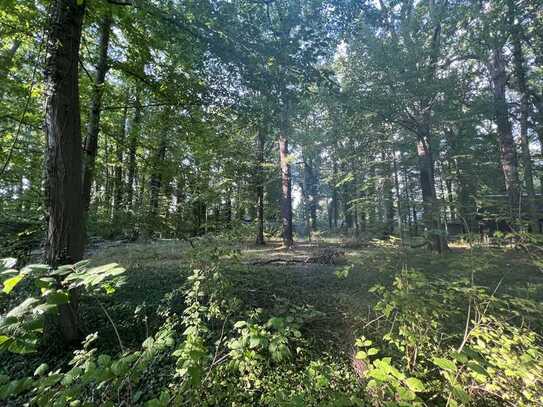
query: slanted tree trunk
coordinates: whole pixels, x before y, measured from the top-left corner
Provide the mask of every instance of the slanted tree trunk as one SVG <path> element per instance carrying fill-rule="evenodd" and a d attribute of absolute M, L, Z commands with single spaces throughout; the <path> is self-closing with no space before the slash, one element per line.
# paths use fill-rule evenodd
<path fill-rule="evenodd" d="M 99 56 L 92 92 L 91 101 L 91 107 L 89 115 L 89 122 L 84 145 L 83 195 L 83 201 L 84 209 L 87 213 L 89 209 L 91 194 L 91 187 L 94 180 L 94 175 L 99 136 L 102 99 L 104 88 L 105 77 L 109 68 L 108 57 L 108 51 L 111 27 L 112 23 L 111 10 L 108 8 L 100 23 Z"/>
<path fill-rule="evenodd" d="M 264 174 L 263 170 L 264 160 L 264 135 L 260 129 L 256 137 L 257 147 L 257 168 L 256 166 L 257 174 L 256 178 L 257 186 L 256 184 L 257 206 L 257 229 L 256 244 L 261 245 L 265 244 L 264 237 Z"/>
<path fill-rule="evenodd" d="M 49 19 L 44 76 L 46 101 L 45 106 L 45 128 L 47 144 L 45 171 L 46 208 L 48 220 L 48 229 L 45 250 L 45 261 L 53 267 L 76 262 L 82 259 L 84 251 L 82 184 L 82 162 L 79 93 L 78 78 L 79 51 L 84 11 L 84 5 L 78 5 L 77 0 L 55 0 L 51 5 Z M 79 339 L 80 333 L 77 292 L 71 292 L 70 303 L 59 306 L 61 332 L 66 342 L 73 342 Z"/>
<path fill-rule="evenodd" d="M 500 159 L 502 171 L 504 175 L 505 185 L 509 200 L 510 217 L 513 219 L 518 216 L 519 194 L 520 190 L 517 163 L 516 151 L 514 142 L 506 99 L 506 87 L 507 77 L 503 48 L 499 47 L 493 50 L 489 68 L 491 74 L 493 97 L 494 95 L 494 110 L 497 127 L 497 139 L 500 151 Z"/>
<path fill-rule="evenodd" d="M 281 119 L 279 139 L 279 146 L 282 190 L 281 197 L 281 210 L 283 234 L 282 235 L 284 248 L 289 248 L 293 246 L 293 227 L 292 220 L 291 171 L 288 154 L 288 133 L 287 112 L 283 111 L 281 115 Z"/>

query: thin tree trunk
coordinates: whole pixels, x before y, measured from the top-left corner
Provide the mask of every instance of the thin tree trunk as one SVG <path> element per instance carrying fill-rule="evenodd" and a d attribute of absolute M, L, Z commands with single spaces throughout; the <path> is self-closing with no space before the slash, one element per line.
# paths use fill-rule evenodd
<path fill-rule="evenodd" d="M 125 206 L 127 210 L 132 209 L 134 202 L 135 181 L 137 168 L 136 163 L 136 155 L 141 125 L 142 109 L 140 101 L 140 94 L 139 89 L 136 89 L 134 117 L 129 125 L 129 128 L 127 132 L 129 137 L 129 146 L 128 169 L 128 175 Z"/>
<path fill-rule="evenodd" d="M 290 248 L 293 244 L 292 206 L 291 187 L 291 171 L 288 154 L 288 123 L 287 112 L 283 111 L 281 115 L 281 127 L 279 137 L 279 146 L 282 190 L 281 199 L 281 211 L 283 231 L 283 246 L 286 248 Z"/>
<path fill-rule="evenodd" d="M 264 159 L 264 136 L 261 130 L 259 130 L 256 140 L 257 144 L 257 184 L 256 188 L 257 200 L 257 229 L 256 244 L 262 245 L 265 244 L 264 237 L 264 175 L 263 171 Z"/>
<path fill-rule="evenodd" d="M 147 225 L 152 228 L 155 224 L 156 219 L 158 215 L 159 209 L 159 201 L 160 191 L 162 187 L 162 181 L 163 175 L 162 164 L 165 158 L 167 146 L 166 141 L 164 135 L 160 141 L 159 146 L 155 158 L 153 167 L 153 172 L 151 176 L 149 184 L 150 194 L 150 207 L 152 224 Z"/>
<path fill-rule="evenodd" d="M 505 92 L 506 88 L 507 77 L 505 65 L 505 61 L 502 48 L 497 48 L 493 50 L 492 59 L 489 65 L 492 82 L 492 89 L 494 97 L 494 104 L 495 118 L 497 126 L 497 140 L 499 145 L 501 166 L 504 177 L 506 190 L 509 200 L 510 217 L 514 219 L 518 217 L 519 193 L 520 192 L 516 153 L 507 104 Z"/>
<path fill-rule="evenodd" d="M 98 144 L 98 139 L 100 128 L 100 120 L 105 77 L 109 68 L 108 57 L 108 53 L 110 34 L 112 22 L 111 11 L 108 7 L 105 15 L 100 22 L 99 59 L 96 68 L 95 78 L 92 90 L 91 105 L 89 116 L 89 122 L 84 145 L 84 161 L 83 184 L 83 203 L 85 212 L 89 210 L 91 191 L 91 187 L 94 180 L 95 163 L 96 159 Z"/>
<path fill-rule="evenodd" d="M 338 225 L 338 196 L 336 184 L 337 184 L 337 165 L 335 161 L 333 164 L 333 170 L 332 193 L 332 201 L 331 206 L 333 214 L 332 218 L 333 220 L 333 229 L 337 231 Z"/>
<path fill-rule="evenodd" d="M 46 204 L 48 220 L 48 229 L 45 250 L 46 263 L 53 267 L 76 262 L 82 259 L 84 251 L 82 184 L 82 162 L 78 73 L 79 51 L 84 11 L 84 7 L 75 0 L 55 0 L 50 8 L 49 25 L 46 47 L 47 52 L 44 75 L 46 102 L 45 103 L 45 127 L 47 143 L 46 162 Z M 70 303 L 59 306 L 61 333 L 67 342 L 75 342 L 80 336 L 77 292 L 71 292 Z"/>
<path fill-rule="evenodd" d="M 398 167 L 395 155 L 395 151 L 392 151 L 392 158 L 394 178 L 394 185 L 396 192 L 397 207 L 398 219 L 398 230 L 400 239 L 403 239 L 403 227 L 404 217 L 403 210 L 401 202 L 401 196 L 399 179 L 398 172 Z"/>
<path fill-rule="evenodd" d="M 387 238 L 393 233 L 394 225 L 394 206 L 392 188 L 392 177 L 389 157 L 390 153 L 382 153 L 383 167 L 383 190 L 384 210 L 385 232 L 385 238 Z"/>
<path fill-rule="evenodd" d="M 536 202 L 533 175 L 533 168 L 529 146 L 528 133 L 528 120 L 530 108 L 529 94 L 526 79 L 525 65 L 520 36 L 520 27 L 514 23 L 514 16 L 511 20 L 512 27 L 511 28 L 513 44 L 513 55 L 516 79 L 521 97 L 520 104 L 520 129 L 521 153 L 524 170 L 524 178 L 527 194 L 527 203 L 526 205 L 532 231 L 536 234 L 539 230 L 539 224 L 535 208 Z"/>
<path fill-rule="evenodd" d="M 115 175 L 114 198 L 114 210 L 115 216 L 122 210 L 123 206 L 123 195 L 124 191 L 123 178 L 123 156 L 124 142 L 127 136 L 127 131 L 128 127 L 127 123 L 128 117 L 128 109 L 124 108 L 123 114 L 121 130 L 119 133 L 119 138 L 116 145 L 116 154 Z M 129 99 L 127 93 L 127 104 Z"/>

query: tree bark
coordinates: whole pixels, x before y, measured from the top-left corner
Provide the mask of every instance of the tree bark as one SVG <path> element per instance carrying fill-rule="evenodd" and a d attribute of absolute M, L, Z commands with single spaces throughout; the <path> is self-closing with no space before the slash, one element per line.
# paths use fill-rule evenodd
<path fill-rule="evenodd" d="M 444 251 L 447 247 L 446 238 L 442 233 L 439 204 L 436 198 L 435 180 L 434 173 L 434 160 L 430 142 L 429 127 L 423 127 L 418 135 L 417 147 L 418 163 L 423 202 L 423 221 L 428 235 L 429 243 L 431 249 L 440 253 Z"/>
<path fill-rule="evenodd" d="M 82 161 L 78 73 L 79 51 L 84 11 L 84 6 L 77 4 L 76 0 L 55 0 L 50 8 L 49 25 L 46 46 L 46 57 L 44 75 L 46 102 L 45 103 L 45 129 L 47 142 L 46 161 L 46 207 L 48 219 L 48 229 L 45 247 L 45 261 L 52 267 L 75 263 L 82 259 L 84 251 L 82 184 Z M 70 303 L 59 306 L 61 334 L 68 343 L 78 340 L 80 336 L 77 292 L 71 292 Z"/>
<path fill-rule="evenodd" d="M 516 151 L 514 142 L 506 99 L 506 87 L 507 77 L 505 65 L 505 61 L 502 48 L 498 47 L 493 50 L 492 57 L 489 66 L 491 75 L 493 96 L 494 96 L 494 110 L 497 127 L 497 140 L 499 145 L 501 166 L 504 176 L 506 191 L 508 195 L 509 203 L 509 216 L 513 219 L 517 218 L 519 201 L 519 182 Z"/>
<path fill-rule="evenodd" d="M 84 145 L 84 161 L 83 184 L 83 200 L 84 210 L 88 212 L 90 203 L 91 193 L 91 187 L 94 180 L 95 163 L 96 159 L 100 126 L 100 120 L 105 77 L 109 68 L 108 57 L 108 52 L 112 20 L 110 8 L 108 8 L 100 23 L 99 55 L 92 92 L 91 103 L 87 133 Z"/>
<path fill-rule="evenodd" d="M 288 131 L 287 114 L 284 110 L 281 115 L 281 119 L 279 139 L 279 146 L 282 190 L 281 199 L 281 208 L 283 235 L 282 234 L 284 248 L 289 248 L 293 246 L 293 229 L 292 220 L 291 171 L 288 154 Z"/>

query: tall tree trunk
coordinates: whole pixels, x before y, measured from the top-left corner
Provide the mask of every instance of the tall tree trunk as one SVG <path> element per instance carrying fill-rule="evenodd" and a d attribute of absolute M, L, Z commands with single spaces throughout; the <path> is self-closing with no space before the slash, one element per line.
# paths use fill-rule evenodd
<path fill-rule="evenodd" d="M 494 106 L 495 118 L 497 126 L 497 140 L 499 145 L 501 166 L 505 181 L 505 185 L 509 200 L 510 217 L 514 219 L 518 216 L 519 194 L 520 190 L 515 146 L 512 134 L 511 124 L 509 120 L 509 113 L 507 105 L 505 92 L 507 79 L 503 49 L 499 47 L 493 50 L 492 59 L 489 64 L 489 68 L 491 73 L 492 88 L 494 99 Z"/>
<path fill-rule="evenodd" d="M 94 180 L 95 163 L 96 159 L 98 144 L 98 139 L 100 128 L 100 118 L 101 114 L 102 98 L 104 87 L 105 77 L 109 68 L 108 57 L 108 53 L 110 34 L 112 21 L 111 12 L 108 6 L 105 16 L 102 19 L 100 23 L 99 55 L 92 92 L 91 101 L 91 107 L 89 115 L 89 122 L 84 145 L 84 161 L 83 184 L 83 203 L 85 212 L 89 210 L 91 191 L 91 187 Z"/>
<path fill-rule="evenodd" d="M 394 178 L 394 185 L 396 198 L 397 202 L 398 224 L 398 230 L 401 241 L 403 238 L 403 225 L 405 222 L 402 202 L 401 201 L 401 196 L 400 185 L 399 181 L 398 168 L 395 151 L 393 149 L 392 154 L 392 159 Z"/>
<path fill-rule="evenodd" d="M 150 194 L 150 211 L 152 224 L 148 225 L 151 228 L 156 225 L 156 222 L 159 210 L 159 201 L 160 191 L 162 187 L 163 169 L 163 160 L 164 162 L 167 147 L 164 135 L 160 141 L 158 149 L 155 156 L 153 168 L 149 184 Z"/>
<path fill-rule="evenodd" d="M 45 105 L 45 128 L 47 141 L 46 164 L 46 205 L 48 220 L 48 230 L 45 251 L 46 262 L 53 267 L 78 261 L 82 259 L 84 251 L 82 184 L 82 161 L 78 73 L 79 51 L 84 11 L 84 7 L 75 0 L 55 0 L 50 8 L 49 25 L 46 47 L 47 52 L 44 75 L 46 100 Z M 61 332 L 65 340 L 69 342 L 76 341 L 80 336 L 77 292 L 72 292 L 70 303 L 59 306 Z"/>
<path fill-rule="evenodd" d="M 257 183 L 256 187 L 257 201 L 257 229 L 256 244 L 260 245 L 265 244 L 264 237 L 264 174 L 263 170 L 264 160 L 264 135 L 260 129 L 256 137 L 257 147 Z"/>
<path fill-rule="evenodd" d="M 384 237 L 387 238 L 393 233 L 394 225 L 394 206 L 392 188 L 392 178 L 390 162 L 390 152 L 382 153 L 383 167 L 383 190 L 384 216 L 385 230 Z"/>
<path fill-rule="evenodd" d="M 124 108 L 121 129 L 119 133 L 119 137 L 116 144 L 116 154 L 115 175 L 114 198 L 114 212 L 116 216 L 123 208 L 123 195 L 124 191 L 123 178 L 123 169 L 124 143 L 127 136 L 127 131 L 128 127 L 127 123 L 128 117 L 128 108 Z M 129 99 L 127 91 L 126 103 L 128 104 Z"/>
<path fill-rule="evenodd" d="M 311 229 L 316 232 L 318 228 L 317 219 L 317 215 L 319 196 L 319 173 L 320 161 L 318 153 L 311 161 L 310 172 L 310 183 L 309 187 L 310 209 Z"/>
<path fill-rule="evenodd" d="M 282 192 L 281 195 L 281 210 L 283 234 L 283 246 L 286 248 L 290 248 L 293 244 L 292 206 L 291 186 L 291 171 L 288 154 L 288 119 L 286 109 L 281 114 L 281 118 L 279 140 L 279 147 L 280 159 Z"/>
<path fill-rule="evenodd" d="M 520 104 L 520 127 L 521 153 L 524 170 L 524 180 L 528 197 L 526 205 L 532 231 L 536 234 L 539 230 L 539 224 L 535 208 L 536 202 L 533 175 L 533 168 L 529 146 L 528 131 L 528 121 L 530 110 L 529 92 L 527 86 L 525 64 L 522 48 L 520 26 L 514 23 L 514 14 L 512 9 L 511 11 L 512 4 L 509 9 L 513 15 L 511 18 L 511 30 L 513 45 L 513 55 L 516 80 L 521 97 Z"/>
<path fill-rule="evenodd" d="M 125 206 L 127 210 L 132 210 L 134 202 L 135 182 L 137 166 L 136 165 L 136 155 L 141 126 L 142 110 L 140 99 L 140 93 L 139 89 L 136 89 L 135 102 L 135 107 L 134 116 L 129 123 L 127 132 L 129 139 L 128 175 Z"/>
<path fill-rule="evenodd" d="M 333 216 L 332 215 L 333 225 L 333 229 L 337 231 L 338 225 L 338 199 L 337 186 L 336 188 L 337 182 L 337 165 L 335 161 L 333 163 L 333 169 L 332 192 L 332 201 L 331 205 Z"/>

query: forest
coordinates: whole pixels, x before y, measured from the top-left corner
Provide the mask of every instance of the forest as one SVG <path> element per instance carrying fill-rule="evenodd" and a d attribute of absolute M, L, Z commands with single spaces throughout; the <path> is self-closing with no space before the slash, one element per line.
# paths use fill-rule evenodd
<path fill-rule="evenodd" d="M 543 0 L 0 0 L 0 406 L 444 406 L 543 406 Z"/>

